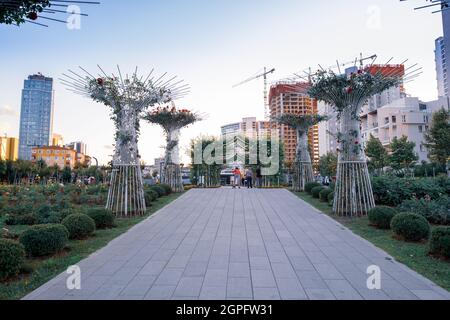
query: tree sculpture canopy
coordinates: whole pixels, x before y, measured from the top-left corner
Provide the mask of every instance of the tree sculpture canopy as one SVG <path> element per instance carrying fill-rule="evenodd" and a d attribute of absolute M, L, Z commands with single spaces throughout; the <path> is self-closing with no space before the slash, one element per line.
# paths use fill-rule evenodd
<path fill-rule="evenodd" d="M 159 107 L 155 110 L 150 112 L 142 117 L 143 119 L 151 123 L 157 124 L 161 126 L 166 132 L 168 132 L 186 127 L 202 119 L 198 114 L 186 109 L 178 109 L 174 106 L 171 107 L 167 106 L 164 107 Z"/>
<path fill-rule="evenodd" d="M 292 128 L 300 131 L 303 133 L 307 133 L 310 128 L 318 124 L 323 121 L 327 120 L 327 117 L 322 115 L 299 115 L 288 113 L 286 113 L 274 118 L 274 120 L 280 123 L 288 126 Z"/>
<path fill-rule="evenodd" d="M 325 102 L 334 107 L 339 114 L 351 107 L 355 119 L 359 116 L 357 108 L 361 106 L 372 96 L 390 88 L 398 85 L 402 82 L 403 73 L 399 73 L 395 68 L 393 71 L 386 73 L 375 68 L 367 68 L 361 69 L 356 72 L 349 75 L 341 74 L 337 74 L 331 70 L 325 71 L 318 71 L 312 78 L 312 84 L 308 91 L 309 95 L 314 98 Z"/>

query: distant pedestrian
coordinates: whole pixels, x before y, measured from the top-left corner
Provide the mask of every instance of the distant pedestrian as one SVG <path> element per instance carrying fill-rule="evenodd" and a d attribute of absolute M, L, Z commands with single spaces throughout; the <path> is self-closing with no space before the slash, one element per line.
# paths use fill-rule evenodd
<path fill-rule="evenodd" d="M 246 175 L 245 173 L 247 184 L 247 188 L 253 188 L 253 172 L 249 167 L 246 171 Z"/>
<path fill-rule="evenodd" d="M 261 167 L 258 166 L 256 170 L 256 186 L 257 188 L 261 188 L 262 186 L 262 172 Z"/>
<path fill-rule="evenodd" d="M 237 166 L 233 171 L 233 177 L 234 175 L 233 184 L 233 188 L 234 190 L 237 186 L 240 190 L 241 186 L 241 172 Z"/>

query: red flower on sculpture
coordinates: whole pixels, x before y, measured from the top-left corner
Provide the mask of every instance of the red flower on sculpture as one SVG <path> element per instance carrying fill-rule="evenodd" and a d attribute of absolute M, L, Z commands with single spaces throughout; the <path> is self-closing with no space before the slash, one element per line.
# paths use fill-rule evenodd
<path fill-rule="evenodd" d="M 104 82 L 105 81 L 101 78 L 98 78 L 97 80 L 97 84 L 101 86 L 103 86 Z"/>

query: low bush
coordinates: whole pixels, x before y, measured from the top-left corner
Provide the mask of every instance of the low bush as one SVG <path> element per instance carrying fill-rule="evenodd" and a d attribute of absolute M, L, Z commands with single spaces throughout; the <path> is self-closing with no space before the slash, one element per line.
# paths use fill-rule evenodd
<path fill-rule="evenodd" d="M 329 202 L 328 197 L 332 192 L 333 194 L 333 190 L 329 188 L 325 188 L 320 192 L 319 197 L 319 199 L 323 202 Z"/>
<path fill-rule="evenodd" d="M 87 211 L 87 215 L 92 218 L 95 222 L 95 225 L 97 229 L 103 229 L 112 228 L 114 225 L 115 217 L 112 212 L 106 209 L 102 208 L 94 208 Z"/>
<path fill-rule="evenodd" d="M 403 212 L 412 212 L 417 213 L 425 217 L 431 224 L 444 225 L 450 225 L 450 198 L 445 196 L 437 200 L 418 199 L 406 200 L 400 205 L 399 210 Z"/>
<path fill-rule="evenodd" d="M 38 221 L 38 220 L 37 216 L 33 213 L 26 213 L 28 214 L 16 215 L 6 215 L 5 224 L 10 226 L 17 225 L 35 225 Z"/>
<path fill-rule="evenodd" d="M 36 210 L 36 215 L 38 220 L 38 224 L 56 224 L 61 222 L 61 217 L 59 213 L 53 209 L 50 205 L 46 204 L 45 204 L 41 206 Z"/>
<path fill-rule="evenodd" d="M 417 214 L 409 213 L 402 213 L 395 215 L 391 222 L 391 227 L 395 234 L 401 237 L 407 241 L 420 241 L 424 239 L 428 239 L 430 232 L 430 226 L 427 220 L 422 216 Z"/>
<path fill-rule="evenodd" d="M 433 230 L 431 235 L 430 246 L 430 253 L 446 257 L 446 258 L 450 258 L 450 227 L 438 227 Z"/>
<path fill-rule="evenodd" d="M 393 176 L 384 176 L 380 177 L 373 177 L 372 182 L 374 196 L 377 204 L 389 206 L 398 206 L 405 201 L 414 198 L 422 199 L 423 198 L 429 198 L 433 200 L 436 200 L 447 193 L 446 182 L 448 178 L 442 178 L 438 179 L 426 178 L 415 179 L 411 178 L 400 178 Z"/>
<path fill-rule="evenodd" d="M 328 203 L 332 205 L 334 200 L 335 193 L 334 191 L 329 194 L 327 200 L 328 198 Z"/>
<path fill-rule="evenodd" d="M 152 202 L 156 201 L 159 197 L 159 194 L 154 190 L 146 190 L 145 193 L 145 200 L 147 207 L 150 207 Z"/>
<path fill-rule="evenodd" d="M 95 226 L 95 222 L 92 218 L 85 214 L 73 214 L 66 217 L 62 222 L 62 223 L 67 229 L 69 233 L 69 239 L 84 239 L 88 237 L 94 233 L 96 228 Z"/>
<path fill-rule="evenodd" d="M 0 281 L 6 280 L 7 278 L 15 276 L 19 273 L 23 264 L 25 260 L 25 249 L 23 245 L 15 241 L 6 239 L 0 239 Z"/>
<path fill-rule="evenodd" d="M 371 225 L 381 229 L 390 229 L 392 220 L 397 213 L 398 212 L 394 209 L 390 207 L 384 206 L 378 206 L 368 211 L 368 217 Z"/>
<path fill-rule="evenodd" d="M 165 195 L 170 195 L 173 191 L 170 185 L 164 184 L 159 185 L 165 190 Z"/>
<path fill-rule="evenodd" d="M 310 195 L 312 190 L 312 189 L 316 187 L 323 186 L 319 183 L 315 182 L 310 182 L 305 184 L 305 192 L 309 193 Z"/>
<path fill-rule="evenodd" d="M 319 199 L 320 195 L 320 193 L 326 188 L 323 186 L 316 186 L 318 187 L 314 187 L 311 191 L 311 195 L 315 198 Z"/>
<path fill-rule="evenodd" d="M 27 254 L 34 257 L 39 257 L 54 254 L 64 249 L 67 243 L 69 234 L 67 229 L 62 224 L 48 224 L 46 225 L 37 225 L 31 227 L 20 236 L 20 242 L 25 248 Z"/>
<path fill-rule="evenodd" d="M 159 185 L 155 185 L 150 188 L 150 190 L 152 190 L 158 193 L 159 197 L 165 196 L 166 194 L 166 192 L 164 188 Z"/>

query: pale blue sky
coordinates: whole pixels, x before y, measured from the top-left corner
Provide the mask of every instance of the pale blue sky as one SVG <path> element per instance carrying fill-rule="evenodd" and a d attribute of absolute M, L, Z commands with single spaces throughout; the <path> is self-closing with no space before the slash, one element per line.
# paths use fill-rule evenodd
<path fill-rule="evenodd" d="M 219 134 L 220 126 L 248 116 L 263 117 L 263 84 L 261 79 L 232 90 L 232 85 L 253 75 L 265 66 L 278 69 L 270 80 L 282 79 L 308 67 L 326 66 L 334 64 L 336 59 L 350 61 L 361 52 L 365 55 L 379 54 L 379 62 L 386 62 L 391 56 L 396 57 L 395 62 L 400 62 L 408 58 L 424 67 L 424 75 L 407 86 L 407 92 L 424 100 L 434 100 L 437 95 L 434 59 L 434 40 L 442 34 L 441 17 L 426 11 L 414 12 L 413 6 L 425 3 L 421 0 L 402 2 L 395 0 L 321 0 L 311 1 L 289 0 L 102 0 L 101 6 L 82 6 L 82 10 L 91 16 L 82 19 L 81 30 L 70 31 L 62 24 L 50 22 L 50 28 L 27 25 L 20 27 L 0 26 L 0 133 L 18 136 L 21 90 L 24 78 L 29 74 L 40 72 L 55 79 L 68 69 L 81 65 L 93 71 L 98 63 L 112 72 L 118 63 L 122 69 L 131 72 L 137 64 L 143 73 L 155 66 L 158 73 L 168 72 L 186 80 L 193 87 L 190 95 L 176 104 L 181 107 L 194 109 L 208 114 L 207 120 L 183 131 L 182 143 L 186 146 L 190 139 L 200 134 Z M 66 91 L 56 80 L 54 132 L 64 135 L 65 141 L 82 140 L 88 144 L 90 153 L 105 163 L 112 152 L 109 147 L 113 142 L 113 129 L 106 107 Z M 144 160 L 149 163 L 162 154 L 163 137 L 161 129 L 142 123 L 140 150 Z"/>

